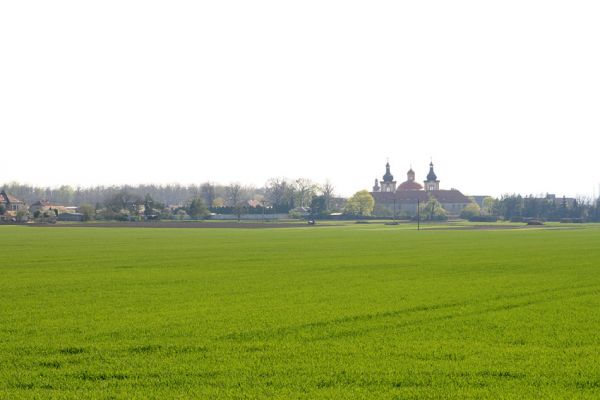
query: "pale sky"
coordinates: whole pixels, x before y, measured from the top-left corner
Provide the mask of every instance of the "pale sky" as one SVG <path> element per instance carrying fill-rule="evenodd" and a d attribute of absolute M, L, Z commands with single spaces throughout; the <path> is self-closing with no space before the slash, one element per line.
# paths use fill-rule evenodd
<path fill-rule="evenodd" d="M 397 181 L 402 182 L 411 164 L 422 182 L 432 157 L 442 188 L 458 188 L 467 194 L 542 193 L 593 195 L 600 183 L 600 1 L 282 1 L 77 1 L 0 1 L 0 135 L 2 139 L 0 182 L 15 181 L 46 186 L 111 184 L 231 182 L 261 185 L 271 176 L 304 177 L 322 182 L 329 177 L 343 196 L 372 186 L 374 178 L 381 178 L 388 157 Z"/>

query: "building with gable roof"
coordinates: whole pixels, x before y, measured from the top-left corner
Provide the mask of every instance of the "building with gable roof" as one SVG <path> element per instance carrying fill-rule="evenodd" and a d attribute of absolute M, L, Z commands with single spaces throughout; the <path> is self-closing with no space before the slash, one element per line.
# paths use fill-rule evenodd
<path fill-rule="evenodd" d="M 5 192 L 3 189 L 0 193 L 0 207 L 4 210 L 2 215 L 0 215 L 0 220 L 9 220 L 17 217 L 17 213 L 22 210 L 27 210 L 26 204 L 14 196 Z"/>
<path fill-rule="evenodd" d="M 69 212 L 68 207 L 52 203 L 46 200 L 39 200 L 31 205 L 29 208 L 29 212 L 34 215 L 38 211 L 43 213 L 44 212 L 52 211 L 56 210 L 57 214 Z"/>

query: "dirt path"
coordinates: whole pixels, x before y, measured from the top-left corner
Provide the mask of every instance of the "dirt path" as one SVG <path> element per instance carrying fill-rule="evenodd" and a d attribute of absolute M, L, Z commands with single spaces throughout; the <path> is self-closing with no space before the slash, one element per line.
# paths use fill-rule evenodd
<path fill-rule="evenodd" d="M 155 222 L 108 222 L 94 223 L 38 224 L 26 224 L 26 226 L 35 227 L 68 228 L 202 228 L 206 229 L 213 228 L 233 228 L 250 229 L 273 228 L 303 228 L 314 227 L 305 223 L 295 223 L 251 222 L 188 222 L 166 221 L 157 221 Z M 318 227 L 323 225 L 314 225 Z"/>

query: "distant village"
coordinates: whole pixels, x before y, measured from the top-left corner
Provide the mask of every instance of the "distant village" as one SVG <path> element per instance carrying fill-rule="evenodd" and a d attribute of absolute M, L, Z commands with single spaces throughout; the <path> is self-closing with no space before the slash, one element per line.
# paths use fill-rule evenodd
<path fill-rule="evenodd" d="M 150 185 L 79 188 L 64 186 L 55 189 L 35 187 L 13 183 L 4 185 L 0 193 L 0 223 L 29 223 L 83 222 L 97 220 L 112 221 L 193 220 L 209 219 L 218 220 L 256 220 L 311 219 L 366 219 L 440 221 L 451 219 L 464 219 L 472 221 L 493 222 L 499 219 L 516 222 L 531 220 L 573 222 L 600 221 L 600 204 L 598 199 L 577 199 L 548 193 L 542 196 L 509 194 L 496 198 L 484 195 L 466 195 L 456 188 L 444 189 L 431 161 L 427 172 L 420 182 L 411 166 L 406 173 L 406 179 L 398 183 L 388 162 L 381 178 L 376 178 L 370 190 L 362 190 L 347 198 L 336 196 L 334 186 L 330 181 L 320 184 L 307 179 L 272 178 L 262 188 L 245 187 L 237 183 L 222 185 L 210 183 L 189 186 L 173 185 Z"/>

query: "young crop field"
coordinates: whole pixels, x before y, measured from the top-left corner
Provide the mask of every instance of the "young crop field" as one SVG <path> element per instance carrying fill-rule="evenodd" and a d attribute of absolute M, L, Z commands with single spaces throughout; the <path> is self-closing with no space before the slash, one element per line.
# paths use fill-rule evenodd
<path fill-rule="evenodd" d="M 233 399 L 366 399 L 515 399 L 600 398 L 600 227 L 513 229 L 430 229 L 417 232 L 412 225 L 342 225 L 264 229 L 62 228 L 0 226 L 0 399 L 164 399 L 168 398 Z"/>

